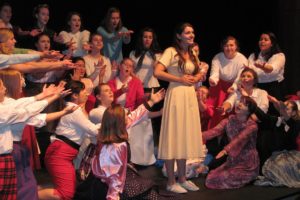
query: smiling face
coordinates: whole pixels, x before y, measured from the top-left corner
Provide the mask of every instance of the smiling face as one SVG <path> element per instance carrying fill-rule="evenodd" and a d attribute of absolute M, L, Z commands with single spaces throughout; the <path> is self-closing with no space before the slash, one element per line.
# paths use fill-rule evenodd
<path fill-rule="evenodd" d="M 195 35 L 194 33 L 194 29 L 190 26 L 186 26 L 183 30 L 181 34 L 178 34 L 176 35 L 182 46 L 187 46 L 185 47 L 192 45 L 194 42 Z"/>
<path fill-rule="evenodd" d="M 15 47 L 16 41 L 14 37 L 14 36 L 13 32 L 9 29 L 4 29 L 0 30 L 0 49 L 1 53 L 6 54 L 12 54 Z"/>
<path fill-rule="evenodd" d="M 231 59 L 236 55 L 237 51 L 237 45 L 235 40 L 231 39 L 229 40 L 228 40 L 226 44 L 223 47 L 223 51 L 226 57 L 230 59 Z"/>
<path fill-rule="evenodd" d="M 260 37 L 259 43 L 259 47 L 262 52 L 265 52 L 269 50 L 272 46 L 272 42 L 269 35 L 267 34 L 262 34 Z"/>

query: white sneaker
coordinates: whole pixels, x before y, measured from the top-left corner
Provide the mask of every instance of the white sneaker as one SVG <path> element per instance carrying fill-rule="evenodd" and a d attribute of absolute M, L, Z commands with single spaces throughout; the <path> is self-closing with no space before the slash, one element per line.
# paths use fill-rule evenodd
<path fill-rule="evenodd" d="M 195 185 L 192 181 L 186 181 L 182 183 L 179 183 L 180 186 L 187 190 L 192 191 L 198 191 L 199 189 L 199 187 Z"/>
<path fill-rule="evenodd" d="M 177 183 L 174 184 L 170 186 L 171 185 L 167 185 L 167 186 L 166 190 L 176 193 L 187 193 L 187 190 L 182 187 Z"/>

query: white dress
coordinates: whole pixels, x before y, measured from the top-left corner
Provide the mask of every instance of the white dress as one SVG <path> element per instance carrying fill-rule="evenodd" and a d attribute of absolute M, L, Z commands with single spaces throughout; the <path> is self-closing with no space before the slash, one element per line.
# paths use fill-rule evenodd
<path fill-rule="evenodd" d="M 145 166 L 154 164 L 156 161 L 156 159 L 154 155 L 154 148 L 153 133 L 151 121 L 148 117 L 148 119 L 145 119 L 139 123 L 127 129 L 129 135 L 129 139 L 128 141 L 130 145 L 131 155 L 131 161 L 136 164 Z M 126 93 L 123 94 L 117 98 L 117 102 L 123 106 L 125 105 L 126 99 Z M 120 89 L 122 87 L 123 83 L 117 77 L 117 89 Z"/>
<path fill-rule="evenodd" d="M 188 86 L 182 84 L 178 82 L 170 82 L 165 98 L 162 119 L 159 146 L 158 157 L 161 159 L 189 159 L 198 158 L 203 156 L 202 137 L 198 104 L 194 87 L 194 85 Z M 159 61 L 162 64 L 167 68 L 168 73 L 177 76 L 183 76 L 182 72 L 179 71 L 178 62 L 178 58 L 176 50 L 171 47 L 166 49 Z M 186 65 L 187 73 L 191 74 L 195 66 L 194 66 L 192 62 L 187 62 Z"/>

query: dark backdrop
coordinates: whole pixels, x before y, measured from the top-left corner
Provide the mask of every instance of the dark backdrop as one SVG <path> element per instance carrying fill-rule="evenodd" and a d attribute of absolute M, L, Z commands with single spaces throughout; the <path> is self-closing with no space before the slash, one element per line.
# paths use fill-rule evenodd
<path fill-rule="evenodd" d="M 124 47 L 125 56 L 127 56 L 134 46 L 134 41 L 138 31 L 145 26 L 150 26 L 156 30 L 160 44 L 164 48 L 168 47 L 172 41 L 172 35 L 174 27 L 178 22 L 187 21 L 194 25 L 196 33 L 196 40 L 200 45 L 201 49 L 200 58 L 206 62 L 210 63 L 213 56 L 220 51 L 219 43 L 226 35 L 233 35 L 239 40 L 242 53 L 247 57 L 257 46 L 258 40 L 262 31 L 269 30 L 275 33 L 278 37 L 279 43 L 287 58 L 285 74 L 285 86 L 284 93 L 290 93 L 300 89 L 300 1 L 296 0 L 208 0 L 199 0 L 192 1 L 186 0 L 167 1 L 161 0 L 87 0 L 50 0 L 46 1 L 36 0 L 21 1 L 13 0 L 8 2 L 13 6 L 13 23 L 25 28 L 30 27 L 33 22 L 32 11 L 33 7 L 41 3 L 46 3 L 50 5 L 50 18 L 49 27 L 59 31 L 64 27 L 66 15 L 70 11 L 77 11 L 82 14 L 84 27 L 92 32 L 96 30 L 104 16 L 107 9 L 111 6 L 115 6 L 120 8 L 123 22 L 126 27 L 135 31 L 132 42 Z"/>

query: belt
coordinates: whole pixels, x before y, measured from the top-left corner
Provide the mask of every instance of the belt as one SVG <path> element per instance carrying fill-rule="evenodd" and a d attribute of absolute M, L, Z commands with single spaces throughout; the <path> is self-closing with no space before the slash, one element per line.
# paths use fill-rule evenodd
<path fill-rule="evenodd" d="M 80 146 L 81 145 L 79 145 L 68 138 L 62 135 L 57 135 L 56 133 L 55 137 L 56 135 L 56 138 L 61 140 L 72 147 L 73 148 L 77 150 L 79 150 Z"/>

